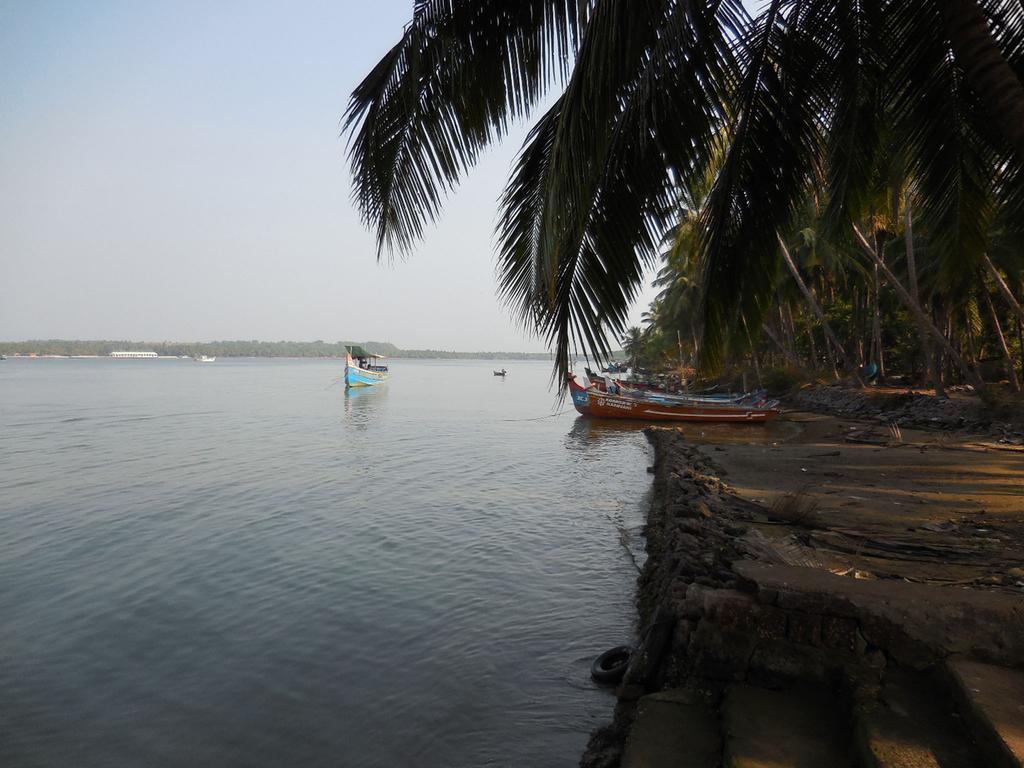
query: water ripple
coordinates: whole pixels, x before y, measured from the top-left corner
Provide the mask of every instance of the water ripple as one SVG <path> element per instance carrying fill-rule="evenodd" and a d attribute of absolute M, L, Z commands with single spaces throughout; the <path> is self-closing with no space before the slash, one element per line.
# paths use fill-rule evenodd
<path fill-rule="evenodd" d="M 635 569 L 619 537 L 639 538 L 648 483 L 646 442 L 637 429 L 606 429 L 566 415 L 527 422 L 552 412 L 547 363 L 508 362 L 509 380 L 493 382 L 491 362 L 395 362 L 393 381 L 383 390 L 346 394 L 335 385 L 339 364 L 329 361 L 224 361 L 211 366 L 139 361 L 13 361 L 0 382 L 0 526 L 0 615 L 4 616 L 0 673 L 0 764 L 20 765 L 134 766 L 138 765 L 559 766 L 575 764 L 591 727 L 611 714 L 612 700 L 586 677 L 593 654 L 630 637 Z"/>

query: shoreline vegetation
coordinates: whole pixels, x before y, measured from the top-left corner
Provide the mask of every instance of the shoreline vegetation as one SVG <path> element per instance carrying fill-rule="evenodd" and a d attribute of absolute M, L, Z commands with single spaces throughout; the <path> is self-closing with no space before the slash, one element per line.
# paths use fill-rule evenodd
<path fill-rule="evenodd" d="M 349 341 L 327 342 L 320 340 L 310 342 L 241 340 L 202 342 L 181 342 L 171 341 L 153 342 L 122 340 L 66 340 L 50 339 L 0 342 L 0 354 L 25 357 L 105 357 L 115 350 L 143 350 L 156 352 L 160 356 L 176 357 L 205 355 L 218 358 L 239 357 L 272 358 L 344 358 L 347 347 L 360 346 L 366 351 L 396 359 L 452 359 L 552 360 L 551 353 L 492 351 L 463 352 L 434 349 L 402 349 L 389 342 L 353 342 Z"/>

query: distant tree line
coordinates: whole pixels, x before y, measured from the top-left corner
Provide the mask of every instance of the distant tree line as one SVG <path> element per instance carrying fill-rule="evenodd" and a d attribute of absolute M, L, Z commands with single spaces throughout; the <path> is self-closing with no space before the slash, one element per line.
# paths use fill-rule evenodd
<path fill-rule="evenodd" d="M 0 354 L 13 355 L 106 356 L 114 351 L 123 350 L 153 351 L 162 356 L 197 356 L 274 358 L 279 357 L 318 358 L 337 358 L 346 355 L 346 347 L 359 346 L 371 353 L 385 355 L 392 358 L 430 359 L 484 359 L 545 360 L 552 359 L 550 353 L 494 352 L 461 352 L 427 349 L 402 350 L 390 342 L 353 342 L 349 341 L 329 342 L 318 340 L 312 342 L 243 340 L 204 342 L 153 342 L 122 340 L 62 340 L 53 339 L 13 342 L 0 342 Z"/>

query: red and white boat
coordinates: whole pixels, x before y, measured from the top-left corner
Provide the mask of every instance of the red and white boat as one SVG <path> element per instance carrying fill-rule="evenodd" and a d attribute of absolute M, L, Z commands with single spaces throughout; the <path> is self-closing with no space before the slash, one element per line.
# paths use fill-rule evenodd
<path fill-rule="evenodd" d="M 570 374 L 569 386 L 574 405 L 581 415 L 597 418 L 642 420 L 647 421 L 680 421 L 714 423 L 764 423 L 777 416 L 780 412 L 771 401 L 747 404 L 732 402 L 714 402 L 703 400 L 681 400 L 669 402 L 620 395 L 582 386 L 574 375 Z"/>

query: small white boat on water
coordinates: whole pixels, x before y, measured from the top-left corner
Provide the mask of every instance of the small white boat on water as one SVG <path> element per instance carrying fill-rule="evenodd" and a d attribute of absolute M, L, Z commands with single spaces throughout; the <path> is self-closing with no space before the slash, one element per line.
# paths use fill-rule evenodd
<path fill-rule="evenodd" d="M 217 361 L 215 356 L 200 355 L 193 358 L 195 362 L 206 363 L 211 363 Z"/>

